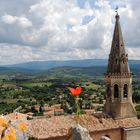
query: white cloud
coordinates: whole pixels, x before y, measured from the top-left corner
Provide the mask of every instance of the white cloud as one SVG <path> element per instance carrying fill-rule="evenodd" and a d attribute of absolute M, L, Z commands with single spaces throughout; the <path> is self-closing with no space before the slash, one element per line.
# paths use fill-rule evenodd
<path fill-rule="evenodd" d="M 0 63 L 3 64 L 8 64 L 17 63 L 31 61 L 39 59 L 39 55 L 35 53 L 33 53 L 33 49 L 29 46 L 22 46 L 22 47 L 18 45 L 14 45 L 10 44 L 9 46 L 9 44 L 1 43 L 0 46 L 1 52 L 0 59 Z"/>
<path fill-rule="evenodd" d="M 7 23 L 8 24 L 12 24 L 16 22 L 17 18 L 17 17 L 9 15 L 3 15 L 5 16 L 1 16 L 3 17 L 1 18 L 3 22 Z"/>
<path fill-rule="evenodd" d="M 27 18 L 23 17 L 19 17 L 17 20 L 19 25 L 24 28 L 31 27 L 32 25 L 31 20 L 30 22 Z"/>
<path fill-rule="evenodd" d="M 27 28 L 32 26 L 31 20 L 30 22 L 26 17 L 20 17 L 9 15 L 3 15 L 5 16 L 1 16 L 3 17 L 1 18 L 3 22 L 7 23 L 8 24 L 12 24 L 16 23 L 20 26 L 24 28 Z"/>
<path fill-rule="evenodd" d="M 3 63 L 12 63 L 35 60 L 53 60 L 58 59 L 62 60 L 71 59 L 97 58 L 107 58 L 109 53 L 112 37 L 115 19 L 115 14 L 114 10 L 117 4 L 119 7 L 120 19 L 125 42 L 127 49 L 129 53 L 129 57 L 133 59 L 140 58 L 139 54 L 140 40 L 140 25 L 139 4 L 138 0 L 131 1 L 129 0 L 123 0 L 125 1 L 117 0 L 112 1 L 110 0 L 99 0 L 93 3 L 89 0 L 86 1 L 84 8 L 80 8 L 76 0 L 23 0 L 22 3 L 16 0 L 13 1 L 14 5 L 10 7 L 9 6 L 8 0 L 2 0 L 2 4 L 0 1 L 0 7 L 2 12 L 0 14 L 1 19 L 0 22 L 0 44 L 0 48 L 4 53 L 4 49 L 7 53 L 7 58 L 5 53 L 0 54 L 1 58 L 5 58 Z M 83 20 L 88 16 L 92 18 L 83 25 Z M 4 43 L 8 47 L 2 47 Z M 24 53 L 17 53 L 18 50 Z M 18 8 L 15 10 L 15 6 Z M 137 53 L 134 52 L 137 50 Z M 11 62 L 8 60 L 12 60 Z"/>
<path fill-rule="evenodd" d="M 140 57 L 140 49 L 138 48 L 132 47 L 134 48 L 128 48 L 126 49 L 129 57 L 129 59 L 139 59 Z"/>

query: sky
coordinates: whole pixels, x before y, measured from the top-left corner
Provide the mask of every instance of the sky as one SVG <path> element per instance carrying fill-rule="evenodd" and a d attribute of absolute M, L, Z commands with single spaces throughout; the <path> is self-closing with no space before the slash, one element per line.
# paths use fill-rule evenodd
<path fill-rule="evenodd" d="M 63 60 L 96 59 L 107 59 L 110 51 L 111 44 L 115 21 L 115 9 L 117 5 L 119 7 L 118 11 L 120 16 L 120 20 L 127 53 L 128 53 L 129 59 L 140 59 L 140 5 L 139 0 L 72 0 L 0 0 L 0 65 L 20 63 L 24 62 L 33 61 Z"/>

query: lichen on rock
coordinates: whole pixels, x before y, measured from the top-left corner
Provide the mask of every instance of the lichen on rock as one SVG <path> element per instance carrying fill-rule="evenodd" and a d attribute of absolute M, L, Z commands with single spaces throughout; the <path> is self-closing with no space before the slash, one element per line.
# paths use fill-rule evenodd
<path fill-rule="evenodd" d="M 78 124 L 75 126 L 70 128 L 69 131 L 67 140 L 93 140 L 90 136 L 88 130 L 87 129 L 82 127 L 82 126 Z"/>

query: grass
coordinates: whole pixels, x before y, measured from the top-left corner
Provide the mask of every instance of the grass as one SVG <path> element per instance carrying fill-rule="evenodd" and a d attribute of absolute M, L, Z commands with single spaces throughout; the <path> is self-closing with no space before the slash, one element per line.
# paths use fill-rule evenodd
<path fill-rule="evenodd" d="M 8 79 L 10 77 L 8 75 L 4 74 L 0 74 L 0 81 L 3 79 Z"/>
<path fill-rule="evenodd" d="M 30 101 L 30 98 L 26 98 L 22 99 L 0 99 L 0 103 L 4 102 L 5 103 L 17 103 L 17 101 L 20 101 L 18 100 L 23 101 Z"/>
<path fill-rule="evenodd" d="M 88 89 L 95 89 L 95 90 L 101 87 L 100 85 L 92 83 L 93 82 L 88 82 L 84 83 L 85 86 L 84 87 Z"/>
<path fill-rule="evenodd" d="M 40 86 L 38 87 L 50 86 L 53 84 L 49 82 L 35 82 L 37 83 L 29 82 L 31 83 L 26 82 L 28 83 L 23 83 L 22 86 L 29 87 L 29 88 L 31 87 Z"/>

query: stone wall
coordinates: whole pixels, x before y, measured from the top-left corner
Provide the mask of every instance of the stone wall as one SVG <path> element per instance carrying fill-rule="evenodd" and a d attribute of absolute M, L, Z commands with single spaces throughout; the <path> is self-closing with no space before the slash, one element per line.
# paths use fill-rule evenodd
<path fill-rule="evenodd" d="M 90 132 L 90 136 L 91 136 L 93 140 L 101 140 L 99 139 L 103 136 L 107 136 L 112 140 L 123 140 L 122 137 L 123 136 L 122 132 L 123 132 L 121 128 L 115 128 L 117 129 L 113 129 L 103 130 Z M 38 139 L 41 140 L 67 140 L 67 136 L 60 136 L 62 137 L 59 136 L 57 137 L 55 137 L 43 139 Z"/>
<path fill-rule="evenodd" d="M 40 139 L 42 138 L 38 139 L 40 140 L 67 140 L 67 136 L 57 136 L 57 137 L 45 138 Z"/>
<path fill-rule="evenodd" d="M 134 128 L 130 128 L 128 129 L 124 128 L 123 131 L 123 140 L 140 140 L 140 127 L 136 127 Z"/>
<path fill-rule="evenodd" d="M 107 136 L 112 140 L 122 140 L 122 129 L 120 128 L 115 128 L 117 129 L 112 129 L 97 131 L 91 132 L 90 134 L 93 139 L 94 140 L 100 140 L 102 136 Z"/>
<path fill-rule="evenodd" d="M 100 140 L 102 136 L 107 136 L 112 140 L 140 140 L 140 127 L 137 127 L 133 128 L 128 128 L 130 129 L 123 128 L 119 128 L 104 130 L 90 132 L 90 136 L 91 136 L 93 140 Z M 55 137 L 43 139 L 38 139 L 41 140 L 67 140 L 67 136 L 57 136 L 59 137 Z"/>

